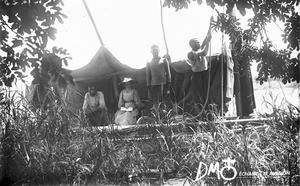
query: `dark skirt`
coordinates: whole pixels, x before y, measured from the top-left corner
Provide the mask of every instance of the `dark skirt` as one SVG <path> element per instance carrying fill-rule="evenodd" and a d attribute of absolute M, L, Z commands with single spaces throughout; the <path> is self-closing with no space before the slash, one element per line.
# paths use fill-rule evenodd
<path fill-rule="evenodd" d="M 109 124 L 108 120 L 107 111 L 104 109 L 100 109 L 102 110 L 98 110 L 85 115 L 89 126 L 107 126 Z"/>
<path fill-rule="evenodd" d="M 203 107 L 205 103 L 207 95 L 208 84 L 207 75 L 207 70 L 205 71 L 197 72 L 193 72 L 191 79 L 191 84 L 192 92 L 194 103 L 196 103 L 199 107 Z"/>

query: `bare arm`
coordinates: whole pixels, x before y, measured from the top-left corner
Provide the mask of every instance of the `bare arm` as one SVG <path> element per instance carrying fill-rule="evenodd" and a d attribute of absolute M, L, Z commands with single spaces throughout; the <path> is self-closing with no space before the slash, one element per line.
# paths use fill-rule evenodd
<path fill-rule="evenodd" d="M 208 52 L 209 47 L 211 38 L 212 38 L 212 37 L 210 33 L 209 34 L 205 39 L 202 44 L 201 48 L 199 49 L 201 49 L 197 54 L 196 53 L 197 57 L 202 56 L 206 56 Z"/>
<path fill-rule="evenodd" d="M 205 39 L 204 39 L 200 48 L 203 50 L 203 48 L 207 46 L 210 41 L 211 37 L 211 31 L 212 27 L 213 17 L 210 18 L 210 23 L 209 28 L 206 35 Z"/>
<path fill-rule="evenodd" d="M 210 22 L 209 28 L 206 36 L 202 43 L 201 48 L 200 46 L 201 51 L 199 55 L 206 56 L 208 51 L 211 38 L 212 38 L 211 33 L 213 18 L 214 17 L 211 17 Z"/>
<path fill-rule="evenodd" d="M 199 52 L 199 56 L 202 55 L 202 56 L 206 56 L 208 52 L 210 40 L 211 36 L 210 35 L 209 39 L 205 45 L 201 52 Z"/>

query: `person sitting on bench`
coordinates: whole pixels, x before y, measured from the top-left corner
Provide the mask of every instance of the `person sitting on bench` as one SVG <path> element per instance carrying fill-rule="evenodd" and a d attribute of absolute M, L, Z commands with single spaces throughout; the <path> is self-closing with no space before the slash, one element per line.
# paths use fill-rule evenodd
<path fill-rule="evenodd" d="M 90 126 L 104 126 L 108 125 L 109 121 L 108 123 L 107 109 L 106 107 L 103 93 L 100 91 L 96 91 L 94 86 L 93 85 L 89 85 L 88 88 L 88 92 L 85 94 L 83 106 L 83 112 Z"/>
<path fill-rule="evenodd" d="M 138 107 L 139 108 L 141 103 L 137 90 L 136 90 L 132 87 L 133 79 L 130 77 L 125 77 L 123 81 L 121 82 L 124 84 L 125 88 L 120 92 L 118 106 L 119 110 L 116 112 L 115 117 L 115 123 L 121 125 L 131 125 L 136 124 L 137 118 L 137 117 L 139 113 Z"/>

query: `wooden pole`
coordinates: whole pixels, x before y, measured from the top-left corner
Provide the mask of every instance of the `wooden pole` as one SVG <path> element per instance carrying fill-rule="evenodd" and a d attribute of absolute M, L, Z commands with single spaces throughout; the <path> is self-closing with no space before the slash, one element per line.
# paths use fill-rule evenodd
<path fill-rule="evenodd" d="M 84 4 L 86 11 L 87 11 L 92 23 L 95 30 L 98 38 L 101 44 L 101 46 L 104 46 L 103 40 L 102 39 L 97 28 L 91 13 L 87 4 L 85 0 L 82 0 Z"/>
<path fill-rule="evenodd" d="M 240 72 L 240 68 L 238 60 L 237 62 L 236 52 L 234 49 L 234 47 L 235 43 L 231 40 L 232 49 L 231 53 L 232 55 L 232 59 L 234 63 L 234 85 L 235 92 L 236 110 L 237 116 L 243 116 L 243 111 L 241 95 L 241 89 Z M 232 10 L 229 14 L 230 15 L 234 17 L 236 17 L 236 6 L 234 6 Z"/>
<path fill-rule="evenodd" d="M 223 120 L 224 112 L 224 59 L 226 50 L 225 52 L 224 47 L 224 31 L 222 34 L 222 48 L 221 63 L 221 117 Z"/>
<path fill-rule="evenodd" d="M 166 37 L 165 32 L 163 18 L 163 7 L 162 0 L 160 0 L 160 13 L 161 17 L 160 15 L 161 19 L 161 23 L 163 34 L 164 41 L 166 49 L 166 53 L 169 54 L 169 50 L 168 49 Z"/>

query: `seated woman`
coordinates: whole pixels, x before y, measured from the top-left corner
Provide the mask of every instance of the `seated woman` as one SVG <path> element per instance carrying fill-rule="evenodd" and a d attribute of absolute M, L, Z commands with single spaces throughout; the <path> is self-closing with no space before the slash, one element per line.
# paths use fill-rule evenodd
<path fill-rule="evenodd" d="M 129 77 L 128 79 L 126 76 L 122 82 L 123 83 L 125 87 L 121 92 L 119 96 L 118 108 L 119 108 L 115 115 L 115 123 L 121 125 L 131 125 L 136 124 L 137 117 L 139 113 L 138 109 L 141 103 L 137 90 L 133 89 L 132 87 L 133 79 Z"/>

